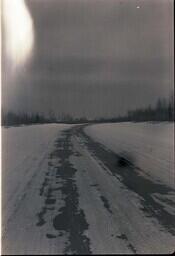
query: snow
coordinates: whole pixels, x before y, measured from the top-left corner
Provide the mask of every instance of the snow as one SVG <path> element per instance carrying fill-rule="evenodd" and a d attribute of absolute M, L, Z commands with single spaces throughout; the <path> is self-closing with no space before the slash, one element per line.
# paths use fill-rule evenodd
<path fill-rule="evenodd" d="M 44 161 L 47 162 L 47 157 L 49 153 L 54 145 L 54 141 L 62 130 L 70 127 L 70 125 L 60 124 L 47 124 L 45 125 L 36 125 L 6 128 L 2 128 L 2 195 L 2 211 L 3 225 L 7 226 L 6 225 L 10 217 L 14 213 L 17 202 L 18 202 L 22 199 L 21 196 L 29 185 L 32 178 L 36 175 L 40 168 Z"/>
<path fill-rule="evenodd" d="M 163 195 L 158 189 L 156 193 L 149 191 L 151 200 L 129 188 L 122 180 L 113 175 L 109 169 L 110 165 L 106 165 L 104 159 L 97 154 L 99 147 L 95 144 L 92 148 L 88 147 L 87 138 L 79 130 L 79 126 L 55 124 L 2 128 L 2 152 L 3 156 L 2 191 L 2 242 L 4 255 L 17 254 L 53 255 L 64 254 L 66 249 L 69 248 L 69 253 L 79 252 L 82 243 L 86 253 L 87 247 L 93 254 L 120 253 L 170 253 L 174 247 L 174 235 L 172 231 L 174 227 L 172 222 L 172 230 L 162 222 L 161 215 L 153 214 L 147 215 L 146 206 L 154 213 L 158 209 L 153 207 L 155 201 L 160 206 L 159 211 L 164 214 L 162 218 L 173 218 L 174 210 L 174 193 L 171 189 Z M 142 171 L 156 177 L 156 161 L 169 161 L 173 160 L 172 152 L 173 142 L 170 138 L 173 134 L 173 124 L 145 124 L 124 123 L 122 124 L 108 124 L 92 125 L 86 128 L 86 132 L 96 140 L 101 142 L 108 148 L 118 153 L 126 151 L 134 155 L 136 163 L 142 166 L 144 159 L 148 162 L 144 167 L 152 164 L 152 172 L 146 168 Z M 53 224 L 58 216 L 63 224 L 55 228 Z M 148 144 L 154 154 L 149 158 Z M 69 238 L 74 234 L 78 235 L 78 240 Z M 52 199 L 52 203 L 47 203 L 48 199 Z M 61 216 L 66 216 L 65 223 Z M 161 165 L 164 171 L 167 166 Z M 166 159 L 161 160 L 160 156 Z"/>
<path fill-rule="evenodd" d="M 172 187 L 175 187 L 174 159 L 174 123 L 163 122 L 161 123 L 149 123 L 151 122 L 135 123 L 128 122 L 126 123 L 114 123 L 91 125 L 85 129 L 86 133 L 92 137 L 95 140 L 101 143 L 111 150 L 118 154 L 122 155 L 123 154 L 133 160 L 135 165 L 140 168 L 143 175 L 149 175 L 153 179 L 160 182 Z"/>

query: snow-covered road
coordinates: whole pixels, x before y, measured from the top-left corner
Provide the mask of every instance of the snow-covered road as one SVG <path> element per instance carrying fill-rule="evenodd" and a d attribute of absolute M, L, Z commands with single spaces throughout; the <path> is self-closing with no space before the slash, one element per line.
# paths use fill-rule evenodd
<path fill-rule="evenodd" d="M 33 154 L 28 154 L 28 158 L 23 157 L 19 159 L 25 147 L 21 144 L 21 151 L 16 152 L 18 164 L 14 166 L 12 161 L 9 167 L 9 152 L 4 151 L 8 157 L 4 162 L 3 177 L 3 199 L 4 197 L 2 244 L 4 254 L 72 254 L 141 253 L 169 253 L 174 251 L 175 237 L 175 192 L 173 188 L 141 175 L 138 169 L 133 166 L 118 166 L 118 155 L 95 141 L 85 133 L 83 126 L 62 126 L 56 125 L 50 126 L 34 128 L 38 131 L 36 136 L 38 141 L 35 145 L 34 132 L 26 131 L 21 143 L 27 146 L 34 144 Z M 11 142 L 7 142 L 7 133 L 12 129 L 35 129 L 20 127 L 3 131 L 6 136 L 3 143 L 6 150 Z M 28 160 L 37 157 L 35 164 L 28 165 Z M 24 133 L 20 131 L 14 131 L 13 138 L 17 137 L 16 133 Z M 28 133 L 30 140 L 25 139 Z M 37 146 L 40 140 L 41 146 Z M 13 180 L 11 175 L 16 176 Z M 19 187 L 22 182 L 22 188 Z"/>
<path fill-rule="evenodd" d="M 41 166 L 46 166 L 43 168 L 47 168 L 47 156 L 54 146 L 54 141 L 61 131 L 69 127 L 68 125 L 62 125 L 50 124 L 48 125 L 36 125 L 16 127 L 2 128 L 2 194 L 3 192 L 2 201 L 2 213 L 4 221 L 2 224 L 2 230 L 4 230 L 3 226 L 6 224 L 13 214 L 16 209 L 18 204 L 27 191 L 27 187 L 31 185 Z"/>

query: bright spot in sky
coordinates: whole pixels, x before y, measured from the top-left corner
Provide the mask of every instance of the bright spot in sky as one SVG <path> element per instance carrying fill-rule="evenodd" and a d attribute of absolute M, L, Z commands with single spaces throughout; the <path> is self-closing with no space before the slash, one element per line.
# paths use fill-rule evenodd
<path fill-rule="evenodd" d="M 27 60 L 30 55 L 32 48 L 34 40 L 33 24 L 32 19 L 24 0 L 3 0 L 3 18 L 5 29 L 5 46 L 7 57 L 11 60 L 13 65 L 17 66 L 24 63 Z"/>
<path fill-rule="evenodd" d="M 137 9 L 141 8 L 139 7 L 141 6 L 137 6 Z"/>

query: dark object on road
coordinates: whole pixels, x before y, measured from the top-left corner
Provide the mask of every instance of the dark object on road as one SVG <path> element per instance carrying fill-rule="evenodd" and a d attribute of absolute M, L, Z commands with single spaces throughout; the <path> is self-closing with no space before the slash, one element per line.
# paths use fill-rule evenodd
<path fill-rule="evenodd" d="M 134 162 L 135 162 L 133 157 L 127 153 L 125 151 L 124 153 L 122 152 L 117 158 L 117 166 L 120 167 L 124 168 L 125 167 L 129 167 L 134 166 Z"/>
<path fill-rule="evenodd" d="M 121 167 L 126 167 L 130 165 L 129 161 L 125 158 L 121 156 L 118 158 L 118 166 Z"/>

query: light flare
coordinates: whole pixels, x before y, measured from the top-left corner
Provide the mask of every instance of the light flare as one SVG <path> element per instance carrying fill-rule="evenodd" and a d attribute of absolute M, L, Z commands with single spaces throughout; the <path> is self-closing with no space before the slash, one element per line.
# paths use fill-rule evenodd
<path fill-rule="evenodd" d="M 13 65 L 18 66 L 24 63 L 30 56 L 34 41 L 33 23 L 32 18 L 29 12 L 24 0 L 3 0 L 3 18 L 5 34 L 5 49 L 7 58 L 9 58 Z"/>

